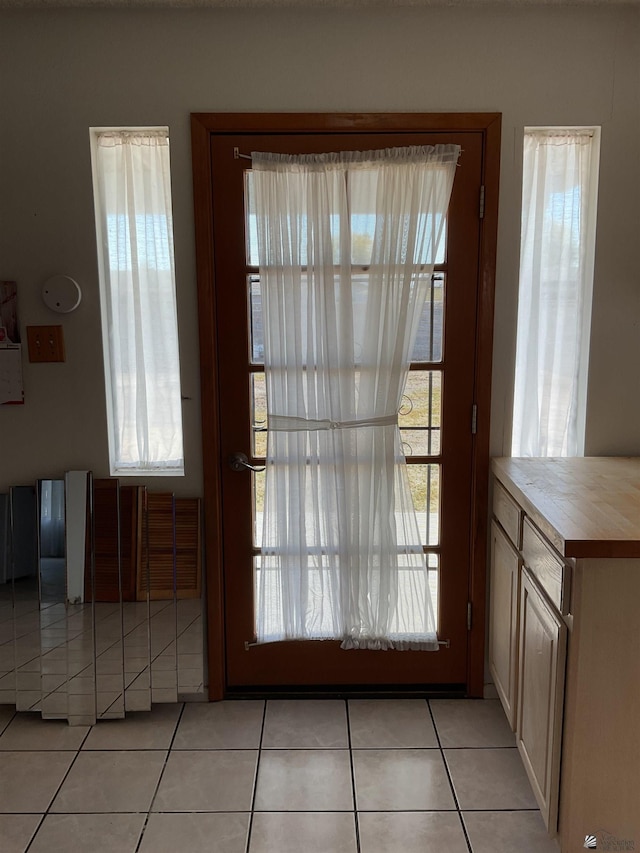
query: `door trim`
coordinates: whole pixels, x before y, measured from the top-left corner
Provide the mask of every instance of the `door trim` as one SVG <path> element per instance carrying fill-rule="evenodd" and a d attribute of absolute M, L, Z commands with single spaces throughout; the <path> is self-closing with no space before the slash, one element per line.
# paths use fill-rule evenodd
<path fill-rule="evenodd" d="M 219 412 L 213 230 L 211 138 L 218 135 L 245 133 L 363 133 L 427 131 L 482 132 L 484 139 L 482 183 L 485 187 L 484 216 L 481 220 L 476 345 L 475 401 L 478 412 L 472 463 L 472 503 L 469 600 L 471 604 L 472 619 L 468 637 L 467 696 L 482 697 L 484 682 L 485 601 L 488 518 L 488 500 L 491 381 L 501 122 L 501 113 L 192 113 L 191 125 L 196 261 L 199 324 L 204 498 L 204 527 L 209 693 L 210 702 L 224 698 L 226 686 L 224 632 L 222 510 L 221 498 Z"/>

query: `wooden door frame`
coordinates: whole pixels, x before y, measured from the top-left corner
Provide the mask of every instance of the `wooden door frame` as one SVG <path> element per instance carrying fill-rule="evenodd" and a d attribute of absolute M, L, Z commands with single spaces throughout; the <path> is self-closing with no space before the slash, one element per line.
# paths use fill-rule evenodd
<path fill-rule="evenodd" d="M 494 299 L 497 231 L 501 122 L 501 113 L 194 113 L 191 117 L 192 156 L 199 327 L 204 488 L 204 531 L 207 613 L 209 700 L 216 701 L 224 698 L 226 685 L 223 579 L 223 555 L 218 378 L 217 371 L 217 327 L 214 266 L 211 141 L 214 135 L 248 133 L 289 133 L 472 132 L 482 132 L 484 145 L 482 183 L 485 188 L 483 217 L 480 222 L 480 250 L 478 262 L 478 297 L 476 326 L 475 403 L 477 407 L 477 429 L 474 440 L 472 471 L 472 502 L 469 597 L 472 616 L 468 639 L 467 696 L 482 697 L 484 685 L 484 663 L 490 419 Z"/>

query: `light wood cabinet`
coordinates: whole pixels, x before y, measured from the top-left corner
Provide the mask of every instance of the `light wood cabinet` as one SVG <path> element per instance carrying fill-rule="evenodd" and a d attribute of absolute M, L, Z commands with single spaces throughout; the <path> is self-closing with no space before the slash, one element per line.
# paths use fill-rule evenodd
<path fill-rule="evenodd" d="M 640 458 L 582 459 L 499 459 L 493 461 L 494 497 L 490 545 L 489 668 L 507 716 L 516 733 L 516 743 L 549 832 L 558 835 L 561 853 L 577 853 L 584 849 L 586 836 L 596 836 L 597 849 L 640 850 L 640 615 Z"/>
<path fill-rule="evenodd" d="M 516 722 L 515 716 L 517 681 L 518 618 L 520 573 L 520 557 L 514 546 L 498 524 L 493 520 L 491 527 L 490 565 L 491 569 L 490 587 L 491 591 L 489 621 L 489 667 L 494 684 L 502 702 L 509 723 L 514 731 Z"/>
<path fill-rule="evenodd" d="M 557 827 L 562 728 L 562 716 L 564 700 L 567 628 L 546 600 L 527 570 L 523 568 L 521 579 L 519 626 L 517 711 L 516 716 L 516 742 L 544 820 L 550 832 L 555 832 Z"/>
<path fill-rule="evenodd" d="M 516 735 L 516 743 L 547 828 L 554 835 L 557 827 L 567 636 L 567 628 L 561 617 L 562 604 L 569 601 L 565 589 L 570 570 L 554 551 L 504 486 L 497 479 L 494 483 L 493 519 L 491 529 L 489 627 L 489 668 L 507 718 Z"/>

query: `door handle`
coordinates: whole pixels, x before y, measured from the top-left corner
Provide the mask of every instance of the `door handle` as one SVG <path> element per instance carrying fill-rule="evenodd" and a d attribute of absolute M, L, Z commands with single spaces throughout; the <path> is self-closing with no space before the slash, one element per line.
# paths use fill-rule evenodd
<path fill-rule="evenodd" d="M 237 471 L 241 471 L 244 469 L 248 469 L 255 472 L 264 472 L 267 466 L 256 466 L 249 463 L 247 455 L 241 452 L 236 452 L 229 457 L 228 461 L 232 470 Z"/>

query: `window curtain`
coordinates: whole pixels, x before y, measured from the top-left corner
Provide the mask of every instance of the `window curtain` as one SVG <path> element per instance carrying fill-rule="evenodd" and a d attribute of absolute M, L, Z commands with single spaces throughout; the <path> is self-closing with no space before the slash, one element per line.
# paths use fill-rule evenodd
<path fill-rule="evenodd" d="M 512 451 L 513 456 L 574 456 L 583 454 L 587 366 L 593 272 L 597 162 L 597 148 L 593 130 L 527 130 L 524 140 L 522 226 Z"/>
<path fill-rule="evenodd" d="M 344 649 L 438 649 L 427 571 L 402 452 L 397 417 L 420 315 L 445 221 L 459 150 L 456 145 L 303 156 L 253 153 L 252 183 L 263 307 L 268 426 L 262 549 L 257 584 L 256 630 L 258 641 L 338 639 Z"/>
<path fill-rule="evenodd" d="M 111 131 L 97 134 L 95 156 L 95 168 L 98 226 L 102 239 L 102 295 L 111 455 L 112 473 L 183 473 L 182 423 L 170 179 L 169 142 L 167 131 Z"/>

